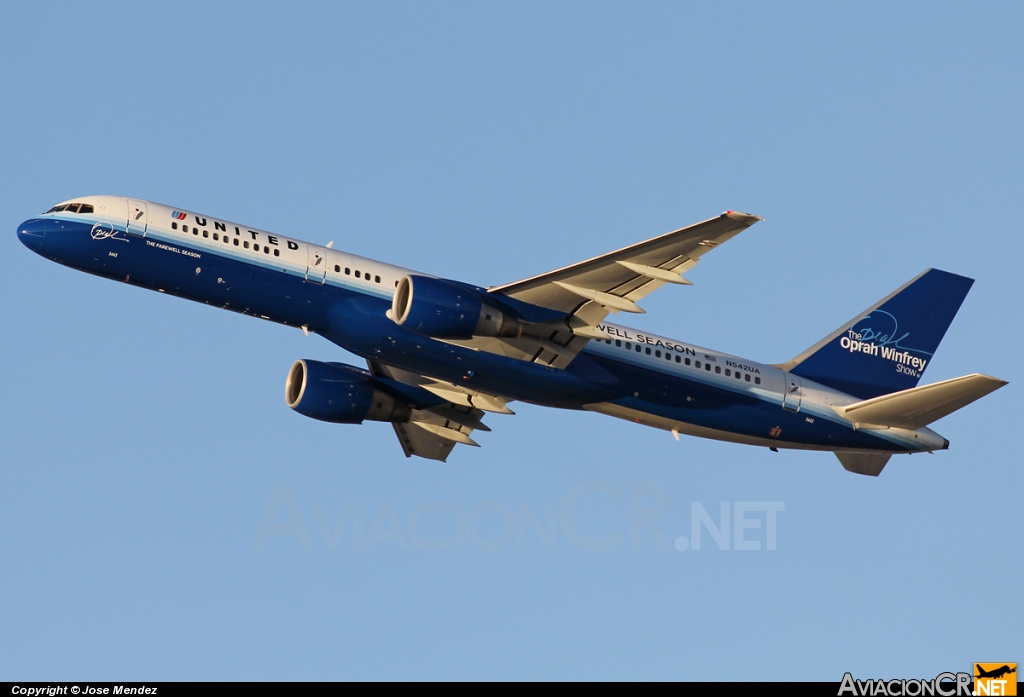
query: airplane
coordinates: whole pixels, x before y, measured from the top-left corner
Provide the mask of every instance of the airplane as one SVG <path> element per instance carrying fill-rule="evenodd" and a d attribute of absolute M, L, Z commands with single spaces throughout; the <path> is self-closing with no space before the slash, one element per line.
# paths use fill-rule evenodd
<path fill-rule="evenodd" d="M 918 387 L 918 383 L 974 280 L 934 268 L 925 271 L 785 364 L 767 364 L 609 322 L 608 314 L 644 312 L 637 302 L 666 284 L 693 285 L 685 276 L 706 254 L 763 219 L 733 210 L 687 227 L 531 278 L 486 288 L 410 270 L 323 246 L 155 202 L 114 196 L 89 196 L 66 201 L 21 224 L 16 233 L 25 246 L 43 257 L 78 270 L 312 332 L 365 359 L 368 367 L 301 359 L 287 371 L 285 403 L 303 416 L 342 425 L 374 421 L 391 423 L 405 455 L 445 461 L 457 444 L 476 446 L 473 431 L 491 431 L 482 421 L 485 413 L 513 414 L 508 404 L 517 401 L 558 408 L 593 411 L 673 433 L 763 447 L 833 452 L 847 471 L 877 477 L 893 454 L 947 450 L 950 442 L 927 426 L 1008 383 L 991 376 L 972 374 Z"/>
<path fill-rule="evenodd" d="M 988 671 L 981 668 L 980 665 L 976 664 L 976 669 L 977 673 L 974 677 L 979 678 L 990 678 L 997 679 L 1009 674 L 1016 672 L 1016 667 L 1011 667 L 1005 664 L 998 668 Z"/>

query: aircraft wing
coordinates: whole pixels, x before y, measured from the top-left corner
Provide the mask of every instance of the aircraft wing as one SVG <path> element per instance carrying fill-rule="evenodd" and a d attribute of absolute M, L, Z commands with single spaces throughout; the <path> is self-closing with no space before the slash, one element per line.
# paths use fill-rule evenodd
<path fill-rule="evenodd" d="M 636 302 L 667 283 L 691 285 L 682 275 L 695 266 L 704 254 L 730 239 L 763 218 L 730 210 L 719 216 L 604 255 L 514 283 L 489 288 L 488 292 L 565 313 L 566 318 L 528 326 L 518 339 L 495 339 L 477 338 L 453 343 L 561 368 L 569 364 L 590 338 L 609 338 L 597 326 L 608 314 L 622 311 L 643 313 Z"/>
<path fill-rule="evenodd" d="M 372 360 L 367 360 L 371 374 L 425 390 L 438 398 L 438 404 L 418 409 L 413 408 L 410 422 L 392 424 L 406 457 L 417 456 L 434 460 L 445 461 L 456 445 L 461 444 L 480 447 L 470 436 L 474 430 L 491 431 L 482 421 L 484 410 L 511 414 L 504 399 L 407 371 Z"/>

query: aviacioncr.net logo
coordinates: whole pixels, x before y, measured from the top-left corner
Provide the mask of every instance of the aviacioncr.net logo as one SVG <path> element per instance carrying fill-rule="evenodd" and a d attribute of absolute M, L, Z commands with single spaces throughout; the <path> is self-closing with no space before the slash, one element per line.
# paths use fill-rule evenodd
<path fill-rule="evenodd" d="M 962 672 L 942 672 L 932 680 L 918 679 L 900 679 L 882 680 L 878 679 L 858 680 L 853 678 L 848 671 L 843 677 L 837 697 L 848 695 L 855 697 L 874 697 L 878 696 L 899 697 L 972 697 L 971 685 L 972 677 L 970 673 Z"/>
<path fill-rule="evenodd" d="M 974 670 L 975 688 L 973 694 L 980 697 L 997 696 L 1008 697 L 1017 695 L 1017 663 L 974 663 Z"/>

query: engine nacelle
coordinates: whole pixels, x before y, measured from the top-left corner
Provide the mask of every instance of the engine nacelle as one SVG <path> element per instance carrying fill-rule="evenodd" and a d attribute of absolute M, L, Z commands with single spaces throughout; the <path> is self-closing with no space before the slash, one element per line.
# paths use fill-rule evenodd
<path fill-rule="evenodd" d="M 513 338 L 521 336 L 522 323 L 490 305 L 476 292 L 445 280 L 416 275 L 407 275 L 399 281 L 394 297 L 390 316 L 395 323 L 425 336 L 442 339 L 468 339 L 475 336 Z"/>
<path fill-rule="evenodd" d="M 341 364 L 301 359 L 294 363 L 288 374 L 285 390 L 286 403 L 289 407 L 306 416 L 326 422 L 358 424 L 365 420 L 408 423 L 412 412 L 409 406 L 378 389 L 371 378 L 355 369 Z"/>

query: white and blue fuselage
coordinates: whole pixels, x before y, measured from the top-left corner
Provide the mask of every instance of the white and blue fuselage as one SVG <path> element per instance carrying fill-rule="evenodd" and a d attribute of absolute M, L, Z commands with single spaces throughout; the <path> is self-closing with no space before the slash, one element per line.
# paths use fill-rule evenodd
<path fill-rule="evenodd" d="M 399 281 L 413 271 L 323 246 L 151 202 L 107 196 L 78 198 L 22 224 L 17 233 L 23 243 L 41 256 L 82 271 L 314 332 L 356 355 L 407 371 L 503 398 L 554 407 L 595 411 L 673 432 L 759 446 L 857 452 L 912 453 L 946 448 L 949 442 L 928 428 L 865 427 L 843 416 L 836 408 L 860 402 L 862 398 L 799 376 L 781 368 L 607 322 L 596 325 L 607 338 L 594 338 L 562 369 L 424 336 L 397 324 L 388 316 Z"/>

